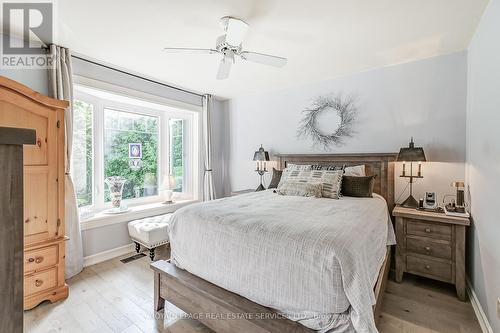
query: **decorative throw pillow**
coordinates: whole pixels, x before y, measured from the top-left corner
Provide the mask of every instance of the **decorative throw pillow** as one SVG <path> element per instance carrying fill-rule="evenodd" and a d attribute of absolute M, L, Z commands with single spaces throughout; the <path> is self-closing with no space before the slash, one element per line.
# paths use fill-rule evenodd
<path fill-rule="evenodd" d="M 361 197 L 373 197 L 373 193 L 374 183 L 376 175 L 370 176 L 345 176 L 344 174 L 342 181 L 342 196 Z"/>
<path fill-rule="evenodd" d="M 345 166 L 346 165 L 328 165 L 326 166 L 322 165 L 311 165 L 311 169 L 314 170 L 343 170 Z"/>
<path fill-rule="evenodd" d="M 366 176 L 365 171 L 365 165 L 360 165 L 356 166 L 346 166 L 344 169 L 344 175 L 347 176 Z"/>
<path fill-rule="evenodd" d="M 319 182 L 322 183 L 322 196 L 329 198 L 339 199 L 340 190 L 341 186 L 343 171 L 341 170 L 304 170 L 300 171 L 296 171 L 290 172 L 286 179 L 282 178 L 279 186 L 287 182 L 302 182 L 315 183 Z"/>
<path fill-rule="evenodd" d="M 281 195 L 298 196 L 311 197 L 315 197 L 320 198 L 322 195 L 322 187 L 323 189 L 322 183 L 318 182 L 289 181 L 279 185 L 277 189 L 277 193 Z"/>
<path fill-rule="evenodd" d="M 273 167 L 273 173 L 271 181 L 268 187 L 268 189 L 277 188 L 280 182 L 282 175 L 283 171 L 282 170 L 278 170 Z"/>
<path fill-rule="evenodd" d="M 311 170 L 311 165 L 301 165 L 293 164 L 289 163 L 285 169 L 283 170 L 282 175 L 280 181 L 280 183 L 284 181 L 291 175 L 297 175 L 302 171 L 307 170 Z"/>

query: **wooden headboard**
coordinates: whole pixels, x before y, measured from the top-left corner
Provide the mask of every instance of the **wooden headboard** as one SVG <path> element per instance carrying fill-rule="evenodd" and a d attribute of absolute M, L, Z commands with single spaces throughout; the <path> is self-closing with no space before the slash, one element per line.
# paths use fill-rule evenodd
<path fill-rule="evenodd" d="M 394 191 L 394 163 L 397 157 L 397 153 L 362 153 L 360 154 L 283 154 L 277 155 L 278 165 L 278 169 L 282 170 L 286 167 L 288 163 L 297 164 L 339 165 L 366 165 L 366 175 L 377 175 L 374 186 L 374 192 L 384 197 L 387 202 L 390 213 L 394 207 L 395 202 Z"/>

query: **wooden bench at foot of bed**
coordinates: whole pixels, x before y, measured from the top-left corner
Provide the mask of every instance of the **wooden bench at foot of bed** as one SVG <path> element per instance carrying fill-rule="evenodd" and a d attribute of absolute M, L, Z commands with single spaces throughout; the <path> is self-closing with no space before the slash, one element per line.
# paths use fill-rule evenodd
<path fill-rule="evenodd" d="M 225 333 L 243 332 L 248 333 L 276 333 L 280 332 L 299 333 L 312 333 L 316 331 L 307 328 L 278 314 L 269 308 L 262 306 L 232 292 L 228 291 L 177 267 L 168 261 L 160 260 L 150 264 L 154 272 L 154 305 L 156 311 L 163 310 L 165 299 L 188 314 L 195 316 L 197 320 L 216 332 Z"/>
<path fill-rule="evenodd" d="M 188 272 L 177 267 L 168 261 L 160 260 L 151 264 L 151 267 L 154 271 L 154 307 L 156 312 L 163 309 L 166 300 L 190 315 L 197 316 L 195 318 L 214 331 L 220 333 L 232 333 L 236 332 L 255 333 L 280 333 L 284 332 L 295 333 L 317 332 L 282 316 L 274 311 L 251 301 L 241 296 L 226 290 Z M 374 314 L 376 323 L 379 315 L 390 263 L 390 247 L 388 247 L 385 261 L 380 271 L 377 283 L 374 289 L 377 302 L 374 306 Z"/>

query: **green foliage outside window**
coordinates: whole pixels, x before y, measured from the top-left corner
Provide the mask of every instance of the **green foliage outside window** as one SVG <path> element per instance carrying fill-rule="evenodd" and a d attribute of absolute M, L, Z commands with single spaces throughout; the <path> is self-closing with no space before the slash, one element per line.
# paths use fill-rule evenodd
<path fill-rule="evenodd" d="M 183 142 L 184 128 L 183 119 L 170 120 L 171 153 L 171 169 L 174 176 L 176 180 L 176 188 L 173 190 L 176 192 L 182 192 L 184 184 L 183 185 L 184 167 L 184 146 Z"/>
<path fill-rule="evenodd" d="M 74 112 L 74 122 L 72 174 L 75 184 L 78 207 L 88 206 L 92 204 L 93 187 L 93 106 L 80 100 L 74 100 L 73 106 Z"/>
<path fill-rule="evenodd" d="M 157 118 L 144 116 L 130 117 L 126 117 L 126 121 L 122 121 L 124 117 L 117 123 L 115 117 L 123 112 L 106 110 L 106 116 L 105 123 L 117 128 L 105 128 L 105 147 L 104 170 L 105 178 L 111 176 L 121 176 L 127 179 L 123 191 L 123 198 L 128 199 L 147 196 L 158 195 L 158 122 Z M 137 170 L 131 169 L 129 163 L 129 143 L 142 143 L 142 167 Z M 109 195 L 109 191 L 106 186 L 105 197 L 105 202 L 110 201 Z M 109 120 L 108 113 L 111 114 Z"/>

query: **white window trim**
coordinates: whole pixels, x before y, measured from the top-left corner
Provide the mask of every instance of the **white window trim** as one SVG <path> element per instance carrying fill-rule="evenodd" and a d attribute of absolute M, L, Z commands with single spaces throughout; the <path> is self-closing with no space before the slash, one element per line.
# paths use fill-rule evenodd
<path fill-rule="evenodd" d="M 171 204 L 155 203 L 145 204 L 133 207 L 132 207 L 130 211 L 120 214 L 112 215 L 108 215 L 101 212 L 87 219 L 80 222 L 81 231 L 104 227 L 116 224 L 125 223 L 134 220 L 163 214 L 172 213 L 185 206 L 198 202 L 197 200 L 180 200 Z"/>
<path fill-rule="evenodd" d="M 93 183 L 93 205 L 104 202 L 104 184 L 99 180 L 104 180 L 104 166 L 101 159 L 95 156 L 103 156 L 104 112 L 105 108 L 157 117 L 160 123 L 159 130 L 160 145 L 158 163 L 159 185 L 161 185 L 169 170 L 169 154 L 164 151 L 166 147 L 170 147 L 169 136 L 169 119 L 185 119 L 184 136 L 185 140 L 184 147 L 186 156 L 184 172 L 187 176 L 183 185 L 186 190 L 181 193 L 174 192 L 174 199 L 180 203 L 189 203 L 197 201 L 199 196 L 200 173 L 196 171 L 199 170 L 201 147 L 199 128 L 201 112 L 201 107 L 184 103 L 171 103 L 172 101 L 163 98 L 98 81 L 80 77 L 76 77 L 74 98 L 94 104 L 93 133 L 93 154 L 94 158 L 93 163 L 94 170 Z M 123 200 L 131 208 L 130 212 L 117 215 L 104 215 L 101 210 L 111 207 L 109 203 L 102 205 L 97 204 L 95 215 L 81 219 L 82 226 L 93 227 L 97 224 L 106 225 L 138 215 L 134 212 L 141 212 L 141 216 L 151 216 L 159 214 L 164 211 L 175 210 L 178 205 L 162 205 L 163 198 L 161 193 L 156 196 Z M 100 91 L 105 94 L 109 93 L 127 98 L 129 103 L 125 103 L 106 98 L 105 103 L 101 98 L 79 91 L 79 87 L 87 88 Z"/>

